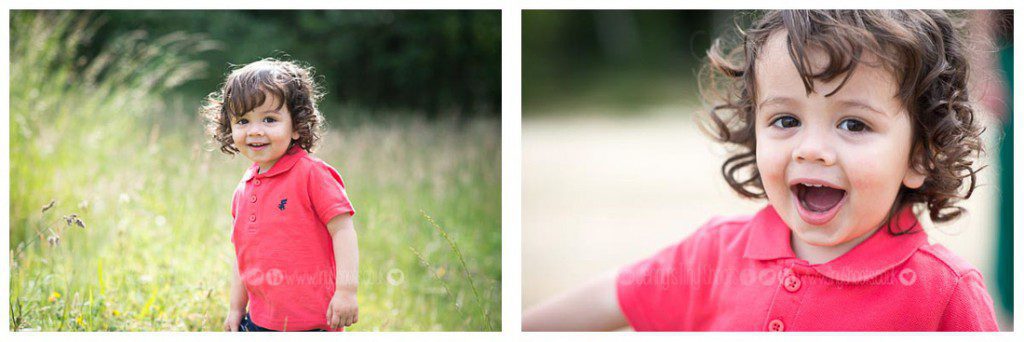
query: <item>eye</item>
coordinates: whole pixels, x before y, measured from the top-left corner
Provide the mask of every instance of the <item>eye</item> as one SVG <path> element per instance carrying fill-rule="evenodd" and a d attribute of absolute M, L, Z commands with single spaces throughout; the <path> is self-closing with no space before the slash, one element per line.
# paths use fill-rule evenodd
<path fill-rule="evenodd" d="M 241 124 L 243 125 L 248 123 L 248 119 L 246 119 L 242 118 L 244 119 L 238 119 L 240 120 L 236 121 L 236 124 Z"/>
<path fill-rule="evenodd" d="M 271 117 L 266 117 L 265 119 L 264 117 L 264 122 L 270 123 L 278 121 L 275 118 Z"/>
<path fill-rule="evenodd" d="M 780 128 L 784 129 L 789 128 L 796 127 L 800 126 L 800 121 L 793 116 L 785 115 L 786 116 L 781 116 L 771 121 L 770 125 Z"/>
<path fill-rule="evenodd" d="M 868 131 L 869 129 L 866 124 L 862 121 L 855 119 L 846 119 L 839 122 L 838 128 L 846 130 L 853 132 L 859 132 Z"/>

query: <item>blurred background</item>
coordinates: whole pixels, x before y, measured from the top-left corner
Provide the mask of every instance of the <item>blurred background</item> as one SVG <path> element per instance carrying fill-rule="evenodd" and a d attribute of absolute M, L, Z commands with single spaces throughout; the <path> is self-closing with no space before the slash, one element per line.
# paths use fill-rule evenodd
<path fill-rule="evenodd" d="M 523 311 L 555 295 L 574 288 L 591 279 L 641 259 L 686 237 L 712 216 L 750 214 L 764 206 L 765 202 L 742 199 L 727 186 L 719 171 L 728 151 L 698 130 L 697 121 L 705 112 L 697 88 L 697 74 L 713 38 L 725 35 L 726 42 L 736 42 L 735 27 L 746 27 L 757 11 L 524 11 L 522 16 L 523 148 Z M 1012 196 L 1012 179 L 1012 126 L 1010 89 L 1012 68 L 1012 11 L 972 11 L 956 13 L 969 31 L 974 58 L 971 91 L 978 103 L 978 118 L 987 128 L 984 138 L 987 149 L 978 164 L 988 165 L 979 177 L 980 186 L 964 205 L 970 213 L 956 222 L 937 226 L 925 222 L 931 240 L 949 247 L 981 270 L 994 301 L 1001 330 L 1012 330 L 1013 277 Z"/>
<path fill-rule="evenodd" d="M 194 58 L 208 67 L 207 71 L 173 89 L 191 97 L 202 96 L 222 83 L 229 65 L 244 64 L 265 57 L 303 61 L 315 67 L 328 94 L 323 112 L 341 116 L 346 111 L 335 109 L 340 105 L 349 110 L 377 115 L 407 112 L 428 116 L 498 116 L 500 111 L 500 12 L 494 11 L 177 11 L 102 11 L 82 14 L 92 15 L 99 24 L 90 42 L 78 52 L 85 59 L 95 58 L 111 42 L 125 35 L 138 34 L 151 39 L 177 32 L 196 34 L 215 42 L 213 48 L 197 52 Z"/>
<path fill-rule="evenodd" d="M 501 330 L 500 121 L 500 11 L 10 11 L 10 271 L 10 326 L 12 331 L 220 331 L 226 314 L 230 276 L 235 256 L 231 240 L 231 194 L 249 163 L 243 156 L 225 156 L 204 134 L 198 111 L 206 95 L 216 90 L 232 67 L 267 57 L 299 61 L 316 69 L 317 80 L 327 93 L 320 106 L 329 127 L 314 155 L 339 169 L 355 208 L 360 250 L 359 322 L 349 331 Z"/>

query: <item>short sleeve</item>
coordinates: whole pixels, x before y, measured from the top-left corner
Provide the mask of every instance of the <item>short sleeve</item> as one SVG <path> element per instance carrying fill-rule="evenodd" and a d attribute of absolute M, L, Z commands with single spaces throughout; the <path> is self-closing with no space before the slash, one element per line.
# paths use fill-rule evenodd
<path fill-rule="evenodd" d="M 708 266 L 714 263 L 705 256 L 712 255 L 714 245 L 710 240 L 709 231 L 714 227 L 706 225 L 677 244 L 664 248 L 653 256 L 622 268 L 618 274 L 616 288 L 620 309 L 632 327 L 638 331 L 672 331 L 693 330 L 692 316 L 699 309 L 695 306 L 701 302 L 698 297 L 701 293 L 699 282 L 694 282 L 690 273 L 697 269 L 696 265 Z"/>
<path fill-rule="evenodd" d="M 347 213 L 354 215 L 355 211 L 350 202 L 345 189 L 344 183 L 339 173 L 332 167 L 321 162 L 315 163 L 310 172 L 308 186 L 308 191 L 313 208 L 317 216 L 325 225 L 336 216 Z"/>
<path fill-rule="evenodd" d="M 974 270 L 962 275 L 954 288 L 948 303 L 943 313 L 939 327 L 939 331 L 998 331 L 992 300 L 987 291 L 979 271 Z"/>

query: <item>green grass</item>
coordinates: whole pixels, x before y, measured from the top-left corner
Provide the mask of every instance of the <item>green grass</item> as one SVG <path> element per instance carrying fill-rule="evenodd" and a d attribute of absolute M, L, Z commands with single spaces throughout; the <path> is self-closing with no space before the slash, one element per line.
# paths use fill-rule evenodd
<path fill-rule="evenodd" d="M 96 26 L 67 13 L 11 11 L 11 93 L 10 324 L 12 330 L 71 331 L 219 331 L 226 312 L 234 252 L 230 239 L 230 197 L 248 162 L 242 156 L 227 157 L 207 143 L 195 113 L 201 99 L 167 99 L 161 94 L 200 72 L 225 72 L 205 69 L 192 55 L 219 45 L 187 34 L 148 38 L 141 35 L 123 37 L 93 60 L 77 60 L 74 53 Z M 360 321 L 349 331 L 501 330 L 500 131 L 497 119 L 477 119 L 465 122 L 393 118 L 352 126 L 332 121 L 316 155 L 339 169 L 358 213 L 355 217 L 360 247 Z M 64 218 L 73 214 L 83 222 L 84 228 Z"/>

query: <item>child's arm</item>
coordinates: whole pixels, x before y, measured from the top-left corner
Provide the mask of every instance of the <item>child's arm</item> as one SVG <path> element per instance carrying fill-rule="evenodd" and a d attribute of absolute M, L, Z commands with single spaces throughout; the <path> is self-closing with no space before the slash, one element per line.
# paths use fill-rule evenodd
<path fill-rule="evenodd" d="M 358 248 L 357 237 L 350 213 L 335 216 L 326 226 L 332 238 L 336 267 L 336 290 L 331 300 L 326 314 L 329 325 L 333 329 L 350 326 L 358 321 L 358 307 L 356 294 L 358 285 Z"/>
<path fill-rule="evenodd" d="M 238 331 L 239 326 L 244 315 L 248 301 L 247 293 L 239 275 L 237 267 L 233 262 L 230 295 L 229 310 L 223 326 L 225 331 Z"/>
<path fill-rule="evenodd" d="M 616 282 L 617 272 L 611 272 L 580 287 L 564 293 L 526 311 L 522 323 L 524 331 L 603 331 L 619 329 L 628 325 L 627 320 L 619 308 L 616 290 Z"/>

